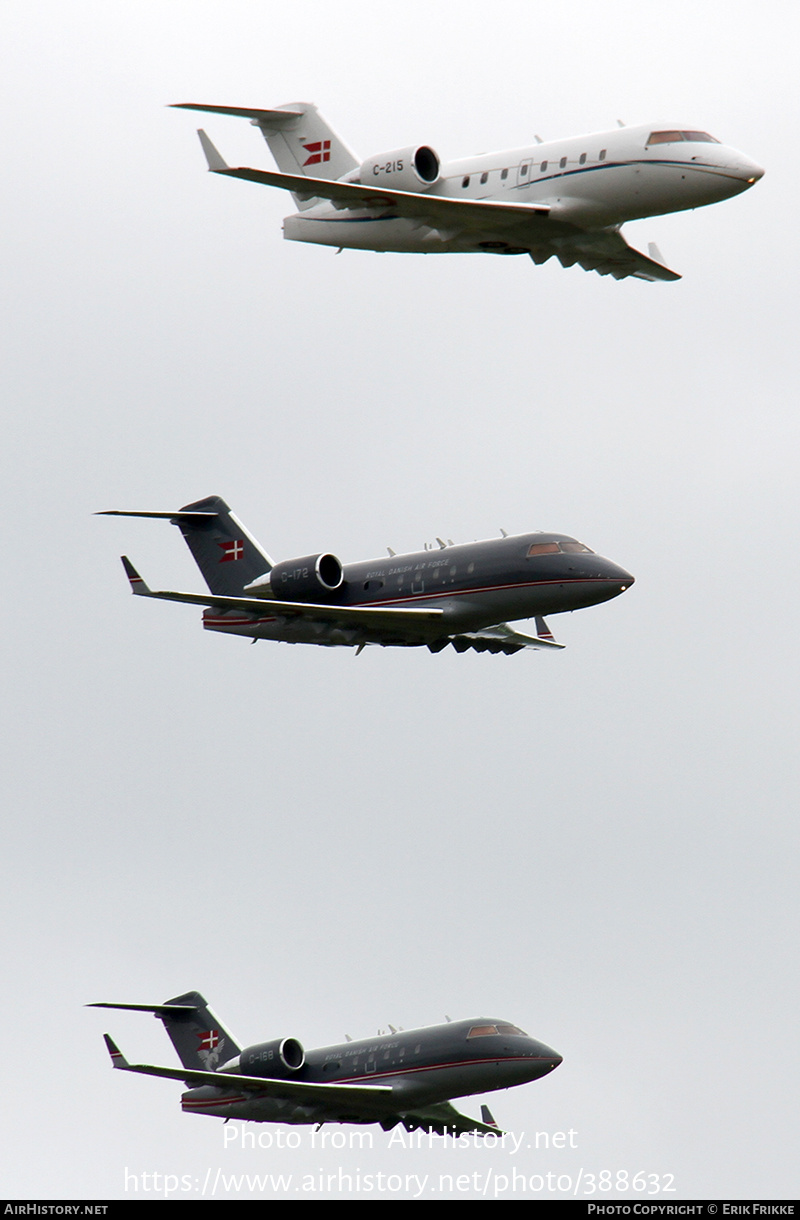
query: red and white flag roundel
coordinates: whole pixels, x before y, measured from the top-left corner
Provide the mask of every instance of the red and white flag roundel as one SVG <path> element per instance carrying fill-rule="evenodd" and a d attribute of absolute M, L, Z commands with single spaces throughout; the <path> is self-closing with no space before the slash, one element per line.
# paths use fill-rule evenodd
<path fill-rule="evenodd" d="M 198 1032 L 197 1035 L 200 1040 L 199 1051 L 212 1051 L 218 1046 L 220 1038 L 218 1030 L 210 1030 L 208 1031 Z"/>
<path fill-rule="evenodd" d="M 217 544 L 222 548 L 223 554 L 219 561 L 220 563 L 236 561 L 242 558 L 244 553 L 244 544 L 243 540 L 237 539 Z"/>

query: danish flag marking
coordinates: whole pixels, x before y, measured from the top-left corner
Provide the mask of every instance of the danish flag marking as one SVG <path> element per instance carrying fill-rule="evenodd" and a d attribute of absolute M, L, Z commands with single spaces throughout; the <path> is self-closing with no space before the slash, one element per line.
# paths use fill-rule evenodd
<path fill-rule="evenodd" d="M 220 563 L 236 561 L 243 557 L 244 549 L 244 545 L 243 540 L 237 539 L 232 541 L 217 543 L 223 551 L 223 555 L 219 560 Z"/>
<path fill-rule="evenodd" d="M 215 1050 L 219 1043 L 219 1033 L 215 1030 L 199 1032 L 196 1034 L 200 1040 L 200 1045 L 198 1050 L 205 1051 Z"/>
<path fill-rule="evenodd" d="M 318 141 L 303 145 L 304 149 L 311 154 L 303 164 L 303 167 L 330 161 L 330 140 Z"/>

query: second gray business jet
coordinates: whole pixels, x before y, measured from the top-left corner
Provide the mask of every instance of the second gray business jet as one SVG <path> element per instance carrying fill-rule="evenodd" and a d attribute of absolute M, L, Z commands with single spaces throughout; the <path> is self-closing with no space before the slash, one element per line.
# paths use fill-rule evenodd
<path fill-rule="evenodd" d="M 410 1132 L 418 1129 L 442 1135 L 495 1134 L 499 1131 L 487 1107 L 482 1107 L 483 1122 L 461 1115 L 450 1103 L 450 1099 L 512 1087 L 544 1077 L 562 1063 L 561 1055 L 508 1022 L 485 1018 L 408 1031 L 399 1031 L 306 1052 L 295 1038 L 283 1038 L 241 1049 L 198 992 L 190 992 L 158 1005 L 99 1003 L 92 1007 L 150 1012 L 162 1021 L 183 1065 L 180 1069 L 128 1063 L 108 1034 L 105 1038 L 114 1068 L 182 1081 L 190 1090 L 182 1095 L 183 1111 L 244 1120 L 305 1125 L 328 1123 L 380 1124 L 387 1131 L 401 1123 Z"/>
<path fill-rule="evenodd" d="M 101 515 L 161 518 L 179 527 L 210 590 L 208 595 L 149 589 L 127 557 L 121 557 L 134 594 L 204 606 L 203 628 L 251 638 L 332 646 L 426 646 L 434 653 L 451 644 L 459 653 L 469 649 L 510 654 L 525 648 L 556 649 L 564 646 L 555 642 L 543 616 L 596 605 L 623 593 L 635 580 L 629 573 L 569 536 L 539 532 L 459 545 L 437 539 L 437 548 L 345 565 L 334 555 L 327 552 L 274 563 L 220 498 L 211 497 L 169 512 L 129 512 L 113 510 Z M 507 621 L 536 618 L 536 636 L 514 632 Z"/>

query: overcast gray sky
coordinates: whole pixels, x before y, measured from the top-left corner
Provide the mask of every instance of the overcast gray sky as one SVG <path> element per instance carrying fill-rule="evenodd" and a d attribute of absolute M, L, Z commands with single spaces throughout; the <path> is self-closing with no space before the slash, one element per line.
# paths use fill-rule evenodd
<path fill-rule="evenodd" d="M 1 1192 L 10 1197 L 130 1197 L 130 1174 L 314 1173 L 616 1173 L 674 1175 L 675 1196 L 789 1196 L 797 1192 L 797 279 L 796 8 L 785 3 L 470 2 L 304 3 L 6 2 L 0 10 L 4 146 L 4 487 L 5 842 L 6 1122 Z M 444 159 L 637 121 L 689 122 L 740 148 L 768 171 L 753 191 L 719 206 L 627 226 L 633 245 L 655 240 L 681 283 L 650 285 L 513 259 L 345 254 L 281 241 L 281 220 L 292 204 L 282 193 L 205 174 L 192 115 L 164 107 L 182 101 L 265 107 L 312 100 L 361 156 L 427 141 Z M 176 530 L 161 522 L 93 518 L 102 508 L 170 509 L 210 493 L 222 494 L 270 553 L 282 558 L 330 549 L 347 562 L 449 536 L 458 541 L 543 528 L 572 534 L 634 573 L 637 585 L 620 600 L 550 622 L 566 652 L 499 657 L 420 651 L 293 648 L 204 635 L 195 608 L 132 600 L 117 557 L 126 551 L 153 585 L 197 591 L 204 586 Z M 112 1073 L 100 1036 L 109 1028 L 131 1060 L 174 1064 L 162 1026 L 144 1015 L 85 1010 L 91 1000 L 153 1003 L 195 987 L 246 1043 L 292 1034 L 309 1047 L 457 1016 L 502 1015 L 558 1049 L 565 1062 L 549 1079 L 487 1098 L 501 1127 L 527 1136 L 520 1153 L 402 1149 L 376 1129 L 371 1150 L 290 1149 L 224 1148 L 222 1124 L 180 1114 L 180 1084 Z M 232 164 L 272 165 L 266 145 L 246 122 L 208 115 L 207 130 Z M 576 1130 L 577 1149 L 535 1150 L 533 1133 Z"/>

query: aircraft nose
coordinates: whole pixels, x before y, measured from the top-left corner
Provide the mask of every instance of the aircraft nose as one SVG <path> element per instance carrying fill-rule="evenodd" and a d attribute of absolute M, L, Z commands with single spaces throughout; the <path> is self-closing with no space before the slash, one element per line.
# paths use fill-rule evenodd
<path fill-rule="evenodd" d="M 751 161 L 746 161 L 742 167 L 745 175 L 748 186 L 754 184 L 762 178 L 765 172 L 764 168 Z"/>
<path fill-rule="evenodd" d="M 536 1057 L 544 1061 L 544 1067 L 545 1071 L 551 1071 L 558 1067 L 563 1061 L 563 1057 L 547 1045 L 540 1043 L 536 1043 Z"/>
<path fill-rule="evenodd" d="M 748 187 L 753 185 L 763 177 L 765 172 L 764 168 L 741 154 L 737 154 L 735 162 L 735 168 L 737 175 L 745 182 Z"/>
<path fill-rule="evenodd" d="M 615 564 L 609 564 L 610 569 L 609 576 L 611 580 L 619 585 L 617 592 L 622 593 L 626 591 L 636 580 L 629 572 Z"/>

